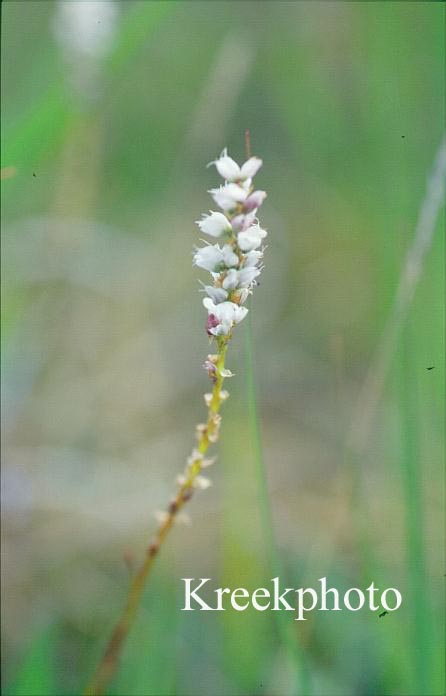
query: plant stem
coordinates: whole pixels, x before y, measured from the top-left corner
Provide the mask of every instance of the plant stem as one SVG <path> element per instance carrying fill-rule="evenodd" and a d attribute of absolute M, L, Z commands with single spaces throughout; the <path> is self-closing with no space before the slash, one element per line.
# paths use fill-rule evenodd
<path fill-rule="evenodd" d="M 249 422 L 254 453 L 254 458 L 257 472 L 258 490 L 261 520 L 264 536 L 268 570 L 275 576 L 284 576 L 283 564 L 278 551 L 274 533 L 273 521 L 267 482 L 267 473 L 264 458 L 257 402 L 256 387 L 254 372 L 254 354 L 252 336 L 251 312 L 249 312 L 245 329 L 245 348 L 246 382 Z M 282 613 L 278 612 L 275 617 L 278 633 L 290 659 L 290 665 L 292 670 L 295 692 L 301 696 L 308 696 L 312 693 L 308 669 L 303 649 L 299 641 L 299 635 L 294 632 L 292 626 Z"/>
<path fill-rule="evenodd" d="M 194 489 L 194 485 L 203 467 L 203 457 L 207 452 L 209 446 L 217 440 L 220 422 L 219 410 L 223 401 L 222 386 L 225 378 L 224 374 L 225 358 L 229 341 L 232 336 L 228 335 L 217 338 L 218 351 L 215 362 L 215 371 L 214 384 L 208 410 L 207 424 L 198 427 L 197 432 L 198 445 L 188 462 L 183 479 L 174 497 L 170 502 L 154 537 L 147 549 L 146 557 L 132 579 L 127 601 L 120 617 L 113 631 L 103 656 L 91 680 L 84 693 L 85 696 L 99 696 L 104 693 L 117 668 L 124 643 L 135 618 L 141 599 L 147 578 L 161 547 L 174 523 L 178 513 L 192 496 Z"/>

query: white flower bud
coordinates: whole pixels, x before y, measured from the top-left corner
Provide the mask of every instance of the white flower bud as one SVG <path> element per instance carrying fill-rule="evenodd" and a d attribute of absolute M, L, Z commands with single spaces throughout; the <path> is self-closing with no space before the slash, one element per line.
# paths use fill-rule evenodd
<path fill-rule="evenodd" d="M 208 245 L 201 248 L 197 248 L 193 258 L 195 265 L 212 273 L 217 273 L 220 271 L 222 266 L 229 268 L 239 264 L 239 258 L 230 245 L 225 245 L 221 249 L 218 244 L 213 245 Z"/>
<path fill-rule="evenodd" d="M 200 462 L 203 457 L 203 455 L 198 449 L 194 448 L 191 455 L 188 457 L 187 461 L 188 467 L 191 467 L 198 462 Z M 196 427 L 199 428 L 201 432 L 206 429 L 206 425 L 204 424 L 198 424 L 200 425 Z"/>
<path fill-rule="evenodd" d="M 253 250 L 257 248 L 261 245 L 263 238 L 267 235 L 266 231 L 261 228 L 258 224 L 252 226 L 248 229 L 239 233 L 237 238 L 238 242 L 238 245 L 242 251 L 249 251 Z"/>
<path fill-rule="evenodd" d="M 223 213 L 210 211 L 210 215 L 204 215 L 202 220 L 195 221 L 202 232 L 214 237 L 219 237 L 226 232 L 231 232 L 232 230 L 231 224 Z"/>
<path fill-rule="evenodd" d="M 222 285 L 225 290 L 232 290 L 238 287 L 239 283 L 239 279 L 238 272 L 234 269 L 230 269 L 226 275 L 225 279 L 223 281 Z"/>
<path fill-rule="evenodd" d="M 229 183 L 216 189 L 210 189 L 209 192 L 219 207 L 226 211 L 230 211 L 236 208 L 237 204 L 245 201 L 249 193 L 236 183 Z"/>
<path fill-rule="evenodd" d="M 249 268 L 255 266 L 263 256 L 263 252 L 259 250 L 251 250 L 245 255 L 243 263 L 243 268 Z"/>
<path fill-rule="evenodd" d="M 211 457 L 213 458 L 204 458 L 201 463 L 201 467 L 203 468 L 207 468 L 211 466 L 215 463 L 216 459 L 216 457 Z"/>
<path fill-rule="evenodd" d="M 222 284 L 224 289 L 228 291 L 250 286 L 255 278 L 261 273 L 260 269 L 253 267 L 248 267 L 237 271 L 234 269 L 230 269 L 226 275 Z"/>
<path fill-rule="evenodd" d="M 226 147 L 221 154 L 220 158 L 208 164 L 208 166 L 215 164 L 216 168 L 218 172 L 225 180 L 230 181 L 235 181 L 241 178 L 241 171 L 239 166 L 227 153 Z"/>
<path fill-rule="evenodd" d="M 227 335 L 233 326 L 243 320 L 248 311 L 246 307 L 241 307 L 233 302 L 227 301 L 215 305 L 210 298 L 203 298 L 203 304 L 208 311 L 209 315 L 214 317 L 218 322 L 217 326 L 209 328 L 209 332 L 216 336 L 221 335 Z"/>
<path fill-rule="evenodd" d="M 239 258 L 230 245 L 224 245 L 221 251 L 222 255 L 222 260 L 226 267 L 230 268 L 239 264 Z"/>
<path fill-rule="evenodd" d="M 227 299 L 228 295 L 227 291 L 224 289 L 208 285 L 203 287 L 209 297 L 213 300 L 214 303 L 219 303 Z"/>
<path fill-rule="evenodd" d="M 256 208 L 254 210 L 246 214 L 241 214 L 234 217 L 231 222 L 233 231 L 237 232 L 245 230 L 249 227 L 255 222 L 256 218 Z"/>
<path fill-rule="evenodd" d="M 205 490 L 211 486 L 212 484 L 211 480 L 205 477 L 201 476 L 197 476 L 194 480 L 193 486 L 196 488 L 200 490 Z"/>
<path fill-rule="evenodd" d="M 217 269 L 222 262 L 222 255 L 221 250 L 218 245 L 209 245 L 198 249 L 197 250 L 193 257 L 195 265 L 206 270 L 211 272 Z"/>
<path fill-rule="evenodd" d="M 243 320 L 248 310 L 244 305 L 262 269 L 260 261 L 263 257 L 262 241 L 268 233 L 260 227 L 256 213 L 266 196 L 265 191 L 253 190 L 252 180 L 262 165 L 262 160 L 257 157 L 249 157 L 241 167 L 228 154 L 225 148 L 219 158 L 209 164 L 215 165 L 218 172 L 225 180 L 225 184 L 209 190 L 214 200 L 223 212 L 209 211 L 197 224 L 202 232 L 216 238 L 224 237 L 226 242 L 222 246 L 215 244 L 196 249 L 194 255 L 194 264 L 210 272 L 212 279 L 209 285 L 202 284 L 207 297 L 202 301 L 208 312 L 206 330 L 209 336 L 229 336 L 235 324 Z M 214 364 L 208 360 L 204 365 L 214 385 L 217 378 Z M 198 439 L 205 431 L 210 439 L 218 436 L 212 429 L 208 432 L 204 425 L 205 430 L 197 430 Z M 205 399 L 209 401 L 211 395 L 206 395 Z"/>
<path fill-rule="evenodd" d="M 238 271 L 239 283 L 239 287 L 249 287 L 253 282 L 258 275 L 260 275 L 261 271 L 259 268 L 253 267 L 247 267 Z"/>
<path fill-rule="evenodd" d="M 251 157 L 242 165 L 241 170 L 241 174 L 242 178 L 250 178 L 254 177 L 262 165 L 263 163 L 261 159 L 257 157 Z"/>
<path fill-rule="evenodd" d="M 262 165 L 262 160 L 257 157 L 250 157 L 240 169 L 239 165 L 228 155 L 226 147 L 218 159 L 210 162 L 208 166 L 215 164 L 217 171 L 225 180 L 230 182 L 241 181 L 252 178 L 258 171 Z"/>

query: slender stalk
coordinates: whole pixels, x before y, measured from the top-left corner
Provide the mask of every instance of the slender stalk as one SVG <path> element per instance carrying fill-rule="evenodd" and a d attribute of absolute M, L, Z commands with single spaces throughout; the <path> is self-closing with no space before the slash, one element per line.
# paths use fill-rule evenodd
<path fill-rule="evenodd" d="M 218 160 L 212 162 L 225 180 L 225 185 L 209 191 L 222 213 L 212 211 L 197 223 L 201 231 L 213 237 L 224 237 L 224 246 L 208 244 L 195 250 L 194 264 L 211 273 L 213 286 L 202 285 L 208 296 L 202 302 L 208 313 L 206 332 L 216 341 L 217 353 L 208 356 L 204 365 L 213 385 L 212 392 L 203 395 L 208 409 L 207 422 L 197 426 L 196 433 L 197 444 L 188 460 L 183 475 L 178 478 L 178 490 L 163 514 L 154 538 L 148 547 L 145 559 L 133 578 L 125 606 L 112 634 L 102 659 L 85 692 L 85 696 L 98 696 L 104 693 L 117 667 L 124 643 L 135 617 L 143 592 L 146 581 L 156 558 L 179 512 L 192 496 L 195 488 L 206 488 L 210 482 L 200 475 L 202 469 L 213 462 L 204 458 L 210 445 L 218 441 L 221 420 L 220 407 L 229 394 L 222 388 L 224 379 L 232 375 L 225 367 L 225 357 L 234 326 L 246 316 L 248 310 L 242 306 L 250 294 L 261 269 L 258 265 L 263 255 L 263 249 L 259 250 L 266 233 L 258 224 L 256 213 L 266 196 L 266 192 L 253 190 L 252 179 L 262 165 L 262 160 L 256 157 L 248 158 L 241 168 L 224 149 Z M 247 154 L 250 150 L 249 132 L 245 133 Z"/>
<path fill-rule="evenodd" d="M 432 661 L 432 645 L 430 620 L 431 616 L 430 598 L 426 575 L 426 560 L 423 542 L 424 532 L 423 480 L 420 462 L 419 425 L 417 382 L 414 377 L 411 335 L 410 324 L 403 334 L 401 367 L 399 371 L 400 382 L 399 387 L 400 391 L 402 442 L 401 460 L 405 510 L 406 557 L 408 584 L 408 594 L 414 610 L 410 613 L 410 626 L 408 638 L 411 651 L 414 686 L 418 694 L 428 694 L 430 685 Z"/>
<path fill-rule="evenodd" d="M 348 446 L 361 457 L 365 450 L 372 427 L 376 411 L 379 405 L 401 332 L 404 326 L 418 284 L 423 272 L 426 257 L 431 247 L 439 213 L 444 203 L 446 164 L 446 136 L 444 136 L 437 151 L 432 170 L 427 183 L 426 193 L 420 209 L 414 236 L 408 250 L 389 316 L 380 341 L 359 394 L 358 403 L 352 422 L 348 439 Z"/>
<path fill-rule="evenodd" d="M 245 349 L 246 383 L 249 421 L 256 468 L 261 521 L 265 542 L 265 546 L 268 570 L 274 576 L 283 576 L 283 565 L 276 545 L 271 507 L 269 499 L 266 468 L 264 459 L 259 415 L 258 411 L 254 367 L 254 353 L 252 339 L 252 331 L 251 314 L 249 312 L 245 329 Z M 294 631 L 292 625 L 282 612 L 275 612 L 275 620 L 280 638 L 289 656 L 293 674 L 295 693 L 301 696 L 309 696 L 312 691 L 310 681 L 310 677 L 298 635 Z"/>
<path fill-rule="evenodd" d="M 214 384 L 208 408 L 207 423 L 197 427 L 197 447 L 193 451 L 176 494 L 170 502 L 153 539 L 147 548 L 146 557 L 132 579 L 126 604 L 113 631 L 103 656 L 89 684 L 84 692 L 85 696 L 99 696 L 104 693 L 117 668 L 124 643 L 135 618 L 147 579 L 162 545 L 174 523 L 178 513 L 192 496 L 197 479 L 205 464 L 203 457 L 211 444 L 217 440 L 221 419 L 219 412 L 223 401 L 222 388 L 224 380 L 225 358 L 231 334 L 217 338 L 218 350 L 215 361 Z"/>

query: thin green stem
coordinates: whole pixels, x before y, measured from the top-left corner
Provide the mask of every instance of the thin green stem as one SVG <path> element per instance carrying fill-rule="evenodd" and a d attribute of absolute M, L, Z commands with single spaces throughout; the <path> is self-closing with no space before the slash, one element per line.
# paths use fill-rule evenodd
<path fill-rule="evenodd" d="M 419 695 L 430 693 L 429 676 L 431 672 L 431 651 L 432 639 L 430 629 L 430 602 L 426 584 L 425 555 L 423 545 L 423 530 L 424 526 L 422 480 L 420 464 L 419 431 L 416 382 L 414 381 L 410 334 L 410 327 L 407 327 L 403 335 L 402 347 L 403 351 L 400 373 L 400 394 L 402 437 L 402 446 L 401 461 L 405 504 L 406 548 L 406 557 L 410 599 L 413 609 L 411 613 L 411 624 L 409 638 L 411 645 L 414 684 Z"/>
<path fill-rule="evenodd" d="M 218 352 L 215 357 L 213 377 L 214 384 L 211 397 L 209 401 L 207 423 L 197 426 L 197 448 L 193 450 L 176 494 L 169 504 L 153 540 L 147 548 L 146 557 L 132 580 L 126 604 L 114 629 L 103 656 L 89 684 L 84 692 L 85 696 L 99 696 L 104 693 L 118 666 L 119 660 L 126 638 L 133 623 L 140 603 L 147 579 L 162 545 L 174 523 L 178 513 L 192 496 L 199 475 L 205 465 L 204 456 L 212 443 L 217 442 L 221 418 L 219 413 L 224 397 L 222 387 L 225 377 L 225 359 L 230 335 L 217 338 Z"/>
<path fill-rule="evenodd" d="M 283 575 L 283 569 L 275 538 L 268 488 L 265 462 L 264 460 L 254 374 L 254 355 L 252 337 L 251 312 L 248 313 L 245 334 L 245 349 L 246 381 L 249 421 L 257 475 L 261 521 L 265 542 L 268 569 L 274 577 Z M 311 693 L 311 688 L 309 675 L 297 634 L 293 633 L 293 623 L 290 623 L 282 612 L 275 612 L 275 618 L 279 635 L 289 654 L 293 665 L 296 695 L 307 696 Z"/>

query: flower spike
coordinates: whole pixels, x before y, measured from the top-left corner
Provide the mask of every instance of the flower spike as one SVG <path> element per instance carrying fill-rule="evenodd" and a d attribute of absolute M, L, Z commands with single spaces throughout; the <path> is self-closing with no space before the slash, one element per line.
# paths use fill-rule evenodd
<path fill-rule="evenodd" d="M 195 427 L 195 446 L 187 460 L 183 473 L 176 479 L 177 489 L 164 511 L 156 514 L 158 525 L 154 536 L 147 548 L 145 559 L 135 573 L 131 583 L 128 600 L 114 629 L 103 657 L 86 691 L 84 696 L 99 696 L 104 693 L 117 667 L 124 643 L 139 605 L 146 580 L 168 534 L 176 522 L 185 520 L 183 508 L 196 492 L 207 489 L 211 484 L 211 480 L 202 475 L 203 470 L 213 464 L 214 460 L 206 457 L 209 448 L 219 440 L 221 421 L 220 408 L 230 395 L 223 387 L 224 380 L 234 375 L 225 366 L 225 357 L 235 326 L 246 317 L 248 310 L 244 305 L 257 283 L 257 279 L 263 268 L 262 261 L 265 248 L 262 244 L 267 233 L 259 224 L 257 214 L 267 194 L 263 191 L 254 189 L 252 180 L 262 165 L 262 159 L 250 156 L 249 136 L 247 136 L 247 159 L 241 167 L 229 156 L 226 147 L 218 158 L 211 163 L 226 183 L 209 191 L 221 211 L 211 211 L 196 222 L 201 232 L 220 241 L 214 244 L 208 243 L 194 250 L 193 265 L 210 273 L 210 282 L 202 287 L 207 296 L 203 300 L 203 305 L 207 311 L 206 332 L 216 351 L 209 354 L 203 366 L 211 383 L 211 390 L 203 395 L 208 414 L 205 421 Z"/>
<path fill-rule="evenodd" d="M 257 212 L 266 197 L 266 191 L 254 190 L 252 179 L 263 164 L 259 157 L 249 157 L 241 167 L 229 156 L 226 147 L 218 158 L 207 166 L 215 164 L 217 171 L 225 180 L 225 185 L 209 190 L 215 202 L 224 212 L 212 212 L 197 223 L 201 231 L 213 237 L 225 237 L 226 244 L 221 248 L 217 243 L 196 249 L 193 264 L 211 273 L 213 283 L 203 287 L 208 297 L 203 300 L 203 304 L 208 311 L 206 330 L 209 336 L 230 336 L 233 327 L 245 317 L 248 310 L 242 306 L 255 285 L 263 267 L 259 264 L 264 254 L 260 248 L 267 232 L 260 227 L 257 217 Z"/>

